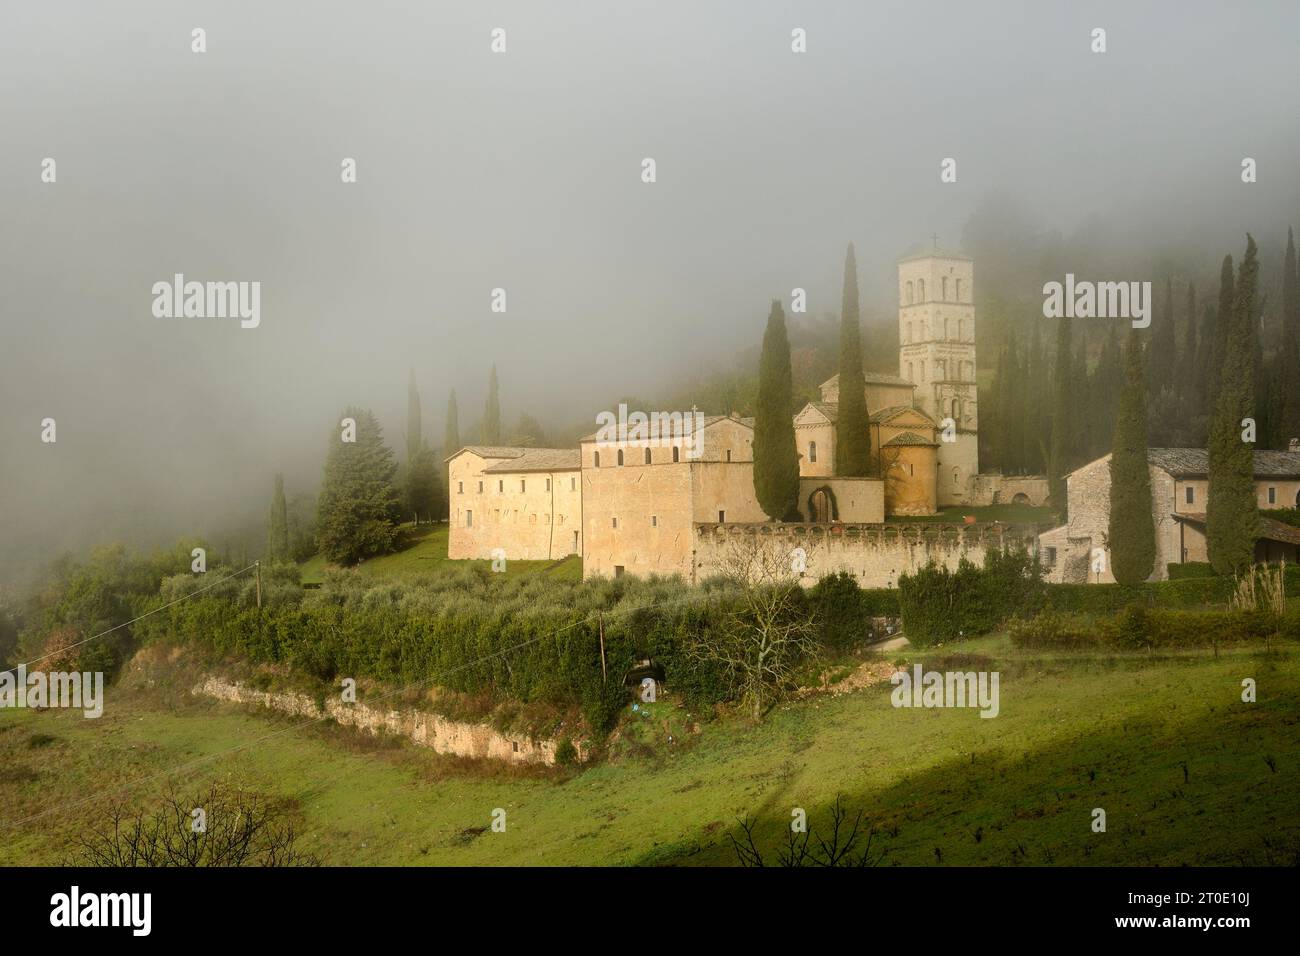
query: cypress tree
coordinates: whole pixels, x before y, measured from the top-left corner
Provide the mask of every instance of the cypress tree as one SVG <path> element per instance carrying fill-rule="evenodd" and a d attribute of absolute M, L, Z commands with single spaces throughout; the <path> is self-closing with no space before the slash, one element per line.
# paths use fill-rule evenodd
<path fill-rule="evenodd" d="M 1124 353 L 1123 385 L 1119 401 L 1119 411 L 1114 423 L 1112 456 L 1109 464 L 1110 480 L 1110 501 L 1108 537 L 1112 573 L 1119 584 L 1129 586 L 1140 584 L 1150 576 L 1154 567 L 1156 548 L 1147 442 L 1147 391 L 1142 343 L 1137 329 L 1130 329 Z"/>
<path fill-rule="evenodd" d="M 431 516 L 434 509 L 442 499 L 441 490 L 436 459 L 431 449 L 422 447 L 407 467 L 405 489 L 405 504 L 407 511 L 411 514 L 415 524 L 419 524 L 422 516 Z"/>
<path fill-rule="evenodd" d="M 283 476 L 277 472 L 274 479 L 274 489 L 269 521 L 267 554 L 268 562 L 283 561 L 288 560 L 290 556 L 287 507 L 284 493 Z"/>
<path fill-rule="evenodd" d="M 1221 266 L 1220 286 L 1217 310 L 1215 315 L 1213 345 L 1209 355 L 1206 397 L 1206 410 L 1212 419 L 1217 408 L 1217 402 L 1222 375 L 1222 367 L 1228 340 L 1235 295 L 1235 283 L 1233 269 L 1233 261 L 1231 255 L 1226 255 Z"/>
<path fill-rule="evenodd" d="M 1082 327 L 1072 369 L 1072 388 L 1076 403 L 1072 409 L 1073 429 L 1070 442 L 1069 464 L 1072 469 L 1087 461 L 1090 448 L 1090 437 L 1095 430 L 1086 405 L 1089 384 L 1086 335 Z"/>
<path fill-rule="evenodd" d="M 1008 418 L 1010 413 L 1008 398 L 1010 392 L 1009 381 L 1009 353 L 1005 344 L 999 353 L 989 405 L 993 413 L 989 423 L 991 434 L 989 445 L 993 460 L 1001 473 L 1009 475 L 1012 471 L 1010 442 L 1011 434 Z"/>
<path fill-rule="evenodd" d="M 1278 399 L 1275 417 L 1275 448 L 1286 449 L 1291 439 L 1300 438 L 1300 275 L 1292 230 L 1289 229 L 1283 271 L 1283 297 L 1282 320 L 1283 324 L 1280 359 L 1274 364 L 1281 370 L 1275 377 Z"/>
<path fill-rule="evenodd" d="M 317 539 L 320 549 L 330 562 L 349 564 L 390 550 L 397 536 L 401 510 L 400 497 L 395 481 L 397 467 L 393 452 L 384 444 L 382 430 L 373 412 L 350 406 L 343 415 L 356 421 L 355 441 L 342 441 L 338 430 L 332 430 L 317 514 Z"/>
<path fill-rule="evenodd" d="M 1255 333 L 1253 320 L 1258 269 L 1256 243 L 1248 233 L 1246 254 L 1239 267 L 1218 384 L 1214 418 L 1211 424 L 1209 450 L 1209 496 L 1207 506 L 1207 546 L 1211 564 L 1219 574 L 1234 573 L 1253 563 L 1259 517 L 1254 485 L 1254 445 L 1242 440 L 1242 420 L 1251 416 L 1254 399 L 1253 362 Z"/>
<path fill-rule="evenodd" d="M 1049 369 L 1042 343 L 1041 324 L 1035 321 L 1031 341 L 1031 349 L 1033 358 L 1032 377 L 1027 394 L 1027 420 L 1025 437 L 1028 448 L 1027 467 L 1031 474 L 1046 474 L 1047 467 L 1050 424 L 1047 412 L 1047 397 L 1049 393 Z"/>
<path fill-rule="evenodd" d="M 1071 335 L 1070 318 L 1063 317 L 1058 320 L 1056 350 L 1053 374 L 1055 379 L 1050 448 L 1048 459 L 1049 498 L 1053 508 L 1064 518 L 1067 509 L 1065 476 L 1069 470 L 1069 453 L 1073 424 L 1071 412 L 1072 408 L 1071 379 Z"/>
<path fill-rule="evenodd" d="M 423 445 L 420 401 L 413 368 L 411 368 L 408 389 L 408 408 L 406 438 L 406 448 L 408 465 L 417 457 Z"/>
<path fill-rule="evenodd" d="M 1196 297 L 1195 284 L 1189 282 L 1187 294 L 1186 329 L 1183 348 L 1180 352 L 1178 366 L 1178 390 L 1184 409 L 1194 409 L 1200 407 L 1198 383 L 1196 379 L 1198 355 Z"/>
<path fill-rule="evenodd" d="M 865 381 L 862 364 L 858 287 L 854 246 L 850 243 L 847 250 L 844 271 L 842 304 L 838 406 L 835 455 L 836 473 L 841 476 L 867 477 L 870 470 L 870 448 L 869 415 L 865 398 Z"/>
<path fill-rule="evenodd" d="M 444 459 L 456 453 L 461 447 L 458 420 L 458 405 L 454 387 L 450 393 L 447 406 L 445 422 L 443 454 Z M 447 493 L 443 497 L 444 517 L 450 519 L 450 491 L 449 464 L 443 463 L 443 483 Z"/>
<path fill-rule="evenodd" d="M 773 300 L 763 339 L 760 359 L 753 445 L 753 482 L 758 503 L 772 520 L 798 520 L 799 464 L 792 414 L 793 390 L 789 343 L 782 306 L 779 300 Z"/>
<path fill-rule="evenodd" d="M 1125 382 L 1125 369 L 1116 324 L 1111 324 L 1095 370 L 1090 379 L 1088 403 L 1092 425 L 1089 434 L 1089 461 L 1100 457 L 1113 448 L 1114 433 L 1120 395 Z"/>
<path fill-rule="evenodd" d="M 1022 363 L 1022 354 L 1013 330 L 1010 334 L 1008 370 L 1009 369 L 1007 412 L 1009 429 L 1009 458 L 1013 474 L 1024 474 L 1027 468 L 1024 453 L 1025 441 L 1026 383 L 1028 355 L 1026 353 Z"/>
<path fill-rule="evenodd" d="M 501 441 L 501 417 L 499 400 L 497 372 L 494 364 L 490 373 L 488 393 L 482 427 L 481 442 L 486 445 L 499 445 Z"/>
<path fill-rule="evenodd" d="M 1149 365 L 1149 389 L 1151 395 L 1157 395 L 1172 385 L 1176 348 L 1176 335 L 1173 304 L 1172 279 L 1167 277 L 1165 294 L 1157 322 L 1152 330 L 1152 353 Z"/>

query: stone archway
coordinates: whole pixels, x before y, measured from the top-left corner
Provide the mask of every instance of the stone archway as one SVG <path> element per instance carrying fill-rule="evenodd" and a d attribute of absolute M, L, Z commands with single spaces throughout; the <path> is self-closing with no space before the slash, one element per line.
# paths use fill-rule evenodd
<path fill-rule="evenodd" d="M 813 523 L 827 523 L 838 520 L 838 508 L 834 493 L 829 486 L 822 486 L 811 493 L 808 500 L 808 509 L 809 521 Z"/>
<path fill-rule="evenodd" d="M 1022 505 L 1026 505 L 1030 504 L 1029 496 L 1022 492 L 1017 492 L 1012 499 L 1012 504 Z"/>

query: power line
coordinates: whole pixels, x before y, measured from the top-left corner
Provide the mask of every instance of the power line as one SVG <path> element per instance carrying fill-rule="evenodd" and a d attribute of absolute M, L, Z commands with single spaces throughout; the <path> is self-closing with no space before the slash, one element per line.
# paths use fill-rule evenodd
<path fill-rule="evenodd" d="M 145 618 L 228 581 L 258 566 L 258 561 L 219 580 L 196 590 L 127 621 L 85 639 L 50 652 L 32 660 L 0 672 L 1 673 L 16 673 L 18 668 L 25 668 L 46 658 L 58 655 L 135 623 Z"/>

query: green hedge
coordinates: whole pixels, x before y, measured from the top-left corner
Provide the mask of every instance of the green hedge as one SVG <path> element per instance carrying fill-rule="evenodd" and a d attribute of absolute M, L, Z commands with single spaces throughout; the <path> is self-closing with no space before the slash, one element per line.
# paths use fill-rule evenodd
<path fill-rule="evenodd" d="M 955 572 L 932 562 L 913 574 L 902 574 L 899 579 L 899 605 L 905 634 L 913 645 L 922 646 L 991 632 L 1010 617 L 1034 613 L 1042 606 L 1044 595 L 1041 566 L 1023 550 L 987 551 L 984 565 L 980 567 L 963 558 Z"/>
<path fill-rule="evenodd" d="M 1233 578 L 1224 576 L 1198 577 L 1147 583 L 1130 588 L 1115 584 L 1047 584 L 1043 609 L 1094 615 L 1115 614 L 1129 605 L 1136 604 L 1151 607 L 1180 608 L 1185 609 L 1227 604 L 1237 585 Z M 1300 596 L 1300 566 L 1287 566 L 1284 578 L 1284 588 L 1288 596 Z"/>
<path fill-rule="evenodd" d="M 1110 618 L 1096 619 L 1081 615 L 1050 611 L 1032 618 L 1011 622 L 1008 631 L 1013 646 L 1032 649 L 1086 649 L 1090 648 L 1143 649 L 1204 648 L 1219 645 L 1257 642 L 1276 637 L 1300 641 L 1300 608 L 1290 610 L 1280 617 L 1257 611 L 1191 611 L 1163 608 L 1151 608 L 1134 604 Z"/>
<path fill-rule="evenodd" d="M 1185 562 L 1183 563 L 1171 563 L 1167 565 L 1168 578 L 1173 580 L 1192 578 L 1214 577 L 1216 573 L 1208 562 Z"/>

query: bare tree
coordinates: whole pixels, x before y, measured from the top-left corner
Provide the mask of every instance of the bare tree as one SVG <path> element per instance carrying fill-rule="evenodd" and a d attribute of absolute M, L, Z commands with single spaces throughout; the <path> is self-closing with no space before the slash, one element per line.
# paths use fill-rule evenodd
<path fill-rule="evenodd" d="M 794 555 L 781 543 L 756 533 L 731 539 L 719 565 L 722 576 L 732 585 L 739 600 L 721 628 L 707 631 L 688 647 L 688 656 L 696 667 L 721 668 L 731 679 L 734 693 L 751 706 L 755 721 L 794 687 L 793 677 L 796 667 L 815 658 L 819 650 L 814 622 L 810 617 L 796 573 Z"/>
<path fill-rule="evenodd" d="M 298 849 L 291 803 L 273 799 L 239 788 L 216 783 L 185 800 L 172 791 L 165 797 L 161 807 L 148 816 L 143 808 L 133 813 L 123 804 L 113 805 L 106 824 L 78 842 L 78 855 L 71 865 L 106 867 L 176 867 L 317 866 L 319 859 Z"/>
<path fill-rule="evenodd" d="M 874 867 L 881 863 L 887 851 L 871 852 L 875 833 L 874 826 L 863 830 L 863 811 L 859 810 L 850 825 L 848 821 L 849 811 L 844 808 L 840 794 L 831 809 L 830 833 L 824 838 L 810 827 L 802 833 L 787 830 L 785 844 L 776 849 L 776 865 L 784 867 Z M 747 816 L 739 821 L 743 842 L 733 834 L 728 834 L 739 862 L 746 867 L 766 867 L 765 857 L 754 839 L 755 821 Z"/>

